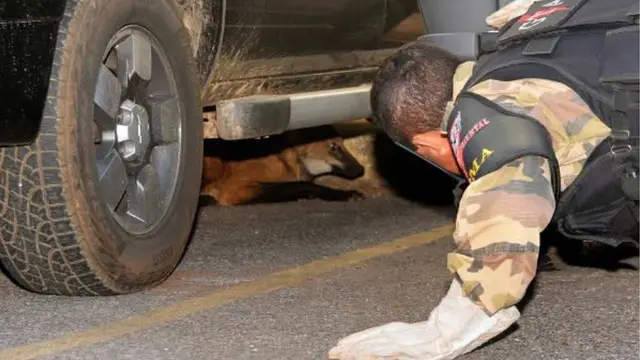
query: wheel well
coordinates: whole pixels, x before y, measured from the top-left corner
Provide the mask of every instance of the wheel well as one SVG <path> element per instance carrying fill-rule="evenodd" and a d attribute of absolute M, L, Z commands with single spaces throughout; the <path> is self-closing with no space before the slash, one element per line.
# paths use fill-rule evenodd
<path fill-rule="evenodd" d="M 224 13 L 226 0 L 174 0 L 181 15 L 182 22 L 186 29 L 191 40 L 190 44 L 192 52 L 192 56 L 196 59 L 199 79 L 201 84 L 204 84 L 208 78 L 213 67 L 217 51 L 220 46 L 222 38 L 222 30 L 224 19 Z"/>

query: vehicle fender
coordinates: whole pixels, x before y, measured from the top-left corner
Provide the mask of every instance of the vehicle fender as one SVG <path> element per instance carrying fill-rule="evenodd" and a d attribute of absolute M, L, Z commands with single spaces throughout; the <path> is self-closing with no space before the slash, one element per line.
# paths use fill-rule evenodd
<path fill-rule="evenodd" d="M 175 0 L 177 6 L 181 14 L 183 24 L 188 32 L 191 40 L 191 44 L 192 54 L 196 60 L 199 79 L 201 85 L 205 84 L 213 68 L 217 53 L 222 41 L 226 4 L 226 0 Z"/>

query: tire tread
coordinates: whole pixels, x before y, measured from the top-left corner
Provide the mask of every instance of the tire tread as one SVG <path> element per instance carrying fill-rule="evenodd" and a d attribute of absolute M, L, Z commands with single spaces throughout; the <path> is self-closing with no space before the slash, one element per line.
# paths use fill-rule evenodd
<path fill-rule="evenodd" d="M 184 249 L 191 223 L 182 222 L 180 226 L 172 226 L 170 235 L 164 237 L 184 242 L 171 244 L 174 248 L 170 256 L 156 261 L 147 268 L 131 270 L 121 263 L 111 240 L 115 235 L 109 233 L 101 215 L 92 216 L 99 206 L 96 199 L 83 194 L 95 194 L 94 184 L 82 183 L 78 178 L 80 159 L 76 142 L 75 123 L 69 120 L 77 116 L 73 95 L 81 85 L 73 83 L 82 79 L 82 59 L 78 59 L 77 52 L 89 53 L 80 40 L 89 35 L 104 8 L 113 4 L 110 0 L 67 0 L 65 11 L 59 27 L 49 85 L 40 131 L 33 144 L 0 149 L 0 263 L 14 280 L 28 290 L 39 293 L 76 296 L 83 295 L 112 295 L 142 290 L 163 281 L 172 272 Z M 190 148 L 191 153 L 202 155 L 202 128 L 196 115 L 196 97 L 197 82 L 195 60 L 189 55 L 185 61 L 180 61 L 185 67 L 184 90 L 192 102 L 186 105 L 190 123 L 189 138 L 193 143 Z M 194 155 L 188 173 L 192 175 L 182 186 L 183 191 L 176 206 L 178 210 L 194 219 L 198 193 L 198 187 L 202 166 L 193 164 Z M 190 54 L 188 36 L 178 16 L 176 5 L 169 0 L 162 0 L 166 10 L 161 13 L 169 28 L 177 27 L 175 35 L 181 49 L 178 53 Z M 145 7 L 157 6 L 150 2 L 142 2 Z"/>
<path fill-rule="evenodd" d="M 76 13 L 87 14 L 83 8 L 92 1 L 69 0 L 60 24 L 47 96 L 39 134 L 35 142 L 29 145 L 10 148 L 1 148 L 0 153 L 0 211 L 2 224 L 1 228 L 0 261 L 15 281 L 29 290 L 40 293 L 63 295 L 108 295 L 116 293 L 103 283 L 89 265 L 78 242 L 77 232 L 72 223 L 62 184 L 62 169 L 58 153 L 59 126 L 58 117 L 58 105 L 66 100 L 58 94 L 61 87 L 60 68 L 62 56 L 71 56 L 65 44 L 75 35 L 69 29 Z M 89 24 L 86 16 L 80 29 Z"/>

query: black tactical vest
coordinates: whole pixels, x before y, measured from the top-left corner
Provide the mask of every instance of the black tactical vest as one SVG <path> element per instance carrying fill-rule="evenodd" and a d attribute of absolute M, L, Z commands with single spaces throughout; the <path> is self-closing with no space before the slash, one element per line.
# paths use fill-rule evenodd
<path fill-rule="evenodd" d="M 550 161 L 557 205 L 553 223 L 564 236 L 574 239 L 596 241 L 615 246 L 625 243 L 638 245 L 638 208 L 639 188 L 638 129 L 640 125 L 638 99 L 640 44 L 638 21 L 638 0 L 545 0 L 535 3 L 524 15 L 509 22 L 498 33 L 493 47 L 479 57 L 471 77 L 464 87 L 446 124 L 454 152 L 461 146 L 463 155 L 458 163 L 468 179 L 472 181 L 520 157 L 531 155 L 543 156 Z M 601 143 L 591 154 L 578 178 L 561 195 L 559 191 L 559 173 L 549 134 L 537 121 L 499 107 L 465 90 L 478 83 L 490 79 L 509 81 L 524 78 L 539 78 L 560 82 L 572 88 L 601 120 L 612 129 L 611 136 Z M 457 190 L 456 206 L 467 182 L 462 182 Z M 473 116 L 460 116 L 456 109 Z M 493 123 L 486 127 L 488 117 Z"/>

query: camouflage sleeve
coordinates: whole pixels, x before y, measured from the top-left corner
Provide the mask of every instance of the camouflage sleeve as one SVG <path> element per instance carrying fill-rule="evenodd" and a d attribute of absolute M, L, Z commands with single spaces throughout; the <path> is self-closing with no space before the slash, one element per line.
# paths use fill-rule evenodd
<path fill-rule="evenodd" d="M 515 161 L 471 183 L 463 195 L 456 221 L 456 230 L 454 234 L 457 249 L 448 255 L 448 268 L 461 282 L 464 293 L 487 312 L 491 314 L 515 304 L 523 297 L 536 272 L 540 233 L 550 222 L 554 212 L 555 205 L 548 161 L 542 157 L 530 156 Z"/>

